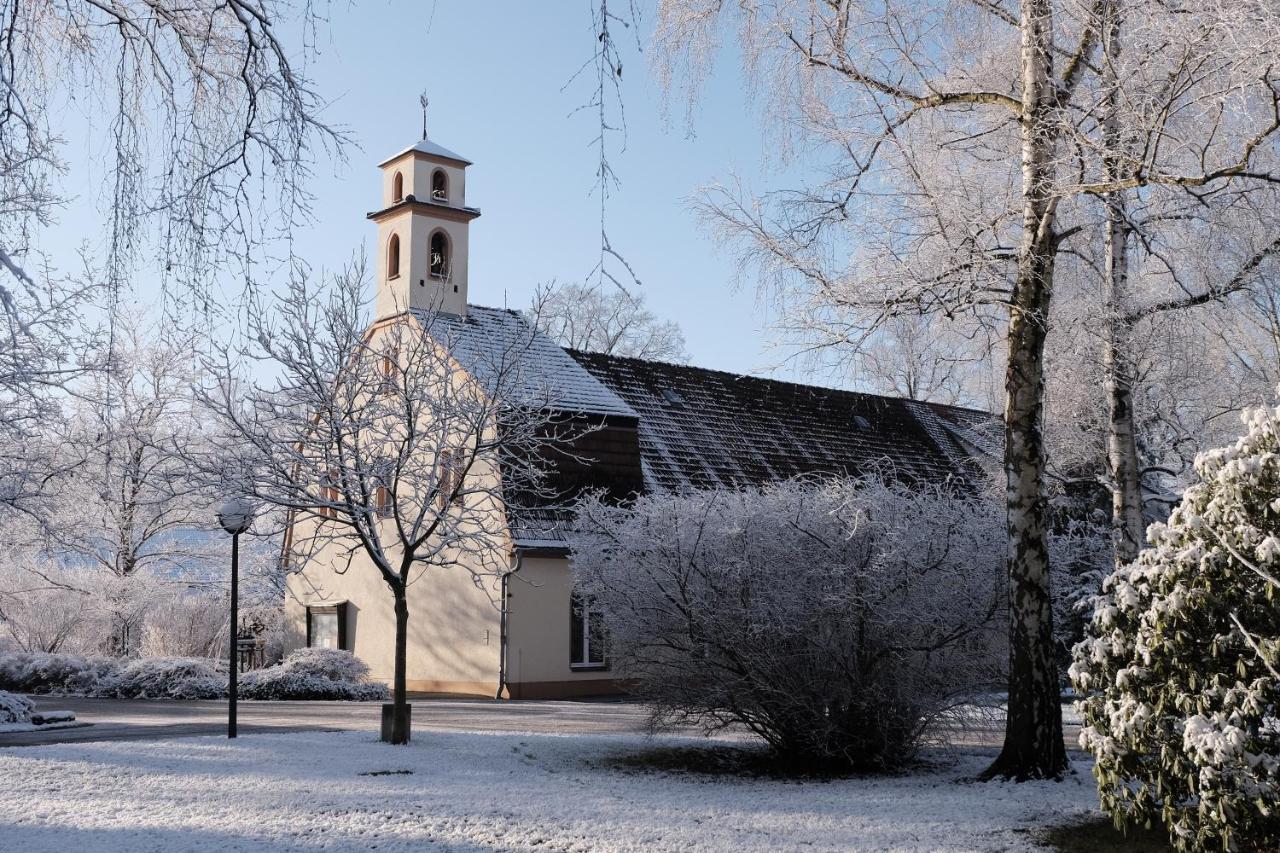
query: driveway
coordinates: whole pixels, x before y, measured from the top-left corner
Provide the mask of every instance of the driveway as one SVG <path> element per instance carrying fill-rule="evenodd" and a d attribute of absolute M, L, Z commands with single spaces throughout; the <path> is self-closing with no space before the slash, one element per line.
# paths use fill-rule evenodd
<path fill-rule="evenodd" d="M 427 698 L 413 700 L 413 729 L 461 732 L 498 731 L 543 733 L 632 734 L 644 731 L 645 711 L 636 704 L 614 701 L 548 701 Z M 222 701 L 136 700 L 32 696 L 39 710 L 73 710 L 78 721 L 94 724 L 83 727 L 30 732 L 0 733 L 0 747 L 68 742 L 226 734 L 226 702 Z M 238 706 L 239 733 L 298 731 L 377 730 L 380 724 L 380 703 L 241 701 Z"/>

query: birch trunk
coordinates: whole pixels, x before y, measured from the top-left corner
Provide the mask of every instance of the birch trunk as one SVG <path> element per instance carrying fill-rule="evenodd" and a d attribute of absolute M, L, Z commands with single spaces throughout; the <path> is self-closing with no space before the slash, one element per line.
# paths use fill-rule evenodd
<path fill-rule="evenodd" d="M 1003 750 L 985 775 L 1020 779 L 1059 777 L 1067 769 L 1055 655 L 1043 491 L 1044 455 L 1042 428 L 1044 381 L 1044 348 L 1056 253 L 1053 188 L 1055 141 L 1052 112 L 1056 89 L 1052 75 L 1052 21 L 1050 0 L 1022 0 L 1021 13 L 1022 116 L 1020 130 L 1024 209 L 1018 265 L 1011 306 L 1005 413 L 1008 554 L 1010 667 L 1007 720 Z"/>
<path fill-rule="evenodd" d="M 1134 374 L 1131 357 L 1131 322 L 1126 318 L 1129 300 L 1127 252 L 1130 234 L 1124 191 L 1114 191 L 1105 196 L 1106 227 L 1104 234 L 1104 278 L 1106 322 L 1103 360 L 1109 404 L 1108 445 L 1108 470 L 1112 495 L 1112 534 L 1116 566 L 1127 564 L 1136 558 L 1141 546 L 1144 525 L 1133 399 Z M 1106 113 L 1103 120 L 1104 166 L 1106 180 L 1110 183 L 1120 179 L 1123 140 L 1120 128 L 1118 63 L 1121 49 L 1119 0 L 1111 0 L 1103 6 L 1103 75 L 1106 88 Z"/>

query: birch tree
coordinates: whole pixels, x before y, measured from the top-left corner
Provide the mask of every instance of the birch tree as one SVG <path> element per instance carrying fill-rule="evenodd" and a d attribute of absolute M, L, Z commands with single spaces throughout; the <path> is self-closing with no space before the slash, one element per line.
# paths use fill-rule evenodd
<path fill-rule="evenodd" d="M 1144 493 L 1135 408 L 1136 359 L 1133 342 L 1138 325 L 1158 321 L 1166 314 L 1223 302 L 1240 291 L 1259 286 L 1280 246 L 1280 223 L 1271 212 L 1277 201 L 1274 185 L 1280 178 L 1272 147 L 1277 122 L 1275 86 L 1266 58 L 1251 59 L 1241 51 L 1266 50 L 1276 39 L 1274 12 L 1251 4 L 1201 13 L 1185 31 L 1170 38 L 1171 27 L 1146 4 L 1107 0 L 1098 7 L 1101 44 L 1099 91 L 1101 98 L 1100 145 L 1103 181 L 1111 187 L 1099 195 L 1103 206 L 1103 359 L 1108 397 L 1107 459 L 1116 565 L 1135 559 L 1145 532 Z M 1152 188 L 1133 178 L 1149 168 L 1153 152 L 1172 143 L 1189 151 L 1209 151 L 1220 133 L 1241 141 L 1240 179 L 1220 174 L 1215 180 L 1158 182 Z M 1222 24 L 1222 12 L 1259 25 L 1260 32 L 1249 34 Z M 1212 52 L 1190 40 L 1198 33 L 1205 40 L 1222 40 Z M 1239 83 L 1252 75 L 1262 84 L 1253 93 Z M 1148 60 L 1164 49 L 1172 55 L 1161 63 Z M 1205 94 L 1188 99 L 1188 90 Z"/>
<path fill-rule="evenodd" d="M 871 332 L 898 314 L 964 314 L 992 304 L 1006 311 L 1005 444 L 1010 592 L 1009 707 L 1004 748 L 988 773 L 1020 779 L 1059 776 L 1065 769 L 1046 544 L 1044 416 L 1045 350 L 1056 272 L 1080 261 L 1063 250 L 1089 227 L 1084 212 L 1091 198 L 1147 187 L 1219 189 L 1258 177 L 1271 153 L 1277 88 L 1264 60 L 1275 40 L 1275 19 L 1262 4 L 1208 4 L 1194 12 L 1148 1 L 1130 5 L 1149 33 L 1126 56 L 1126 66 L 1144 72 L 1118 82 L 1122 100 L 1146 103 L 1155 79 L 1173 80 L 1154 92 L 1166 104 L 1163 112 L 1132 111 L 1155 125 L 1128 131 L 1161 140 L 1108 177 L 1102 159 L 1098 81 L 1104 1 L 1022 0 L 1017 3 L 939 0 L 906 6 L 853 0 L 791 0 L 766 5 L 748 0 L 663 0 L 658 21 L 659 68 L 668 81 L 697 85 L 709 66 L 723 26 L 734 27 L 749 69 L 761 80 L 782 137 L 800 136 L 836 153 L 827 178 L 814 187 L 760 198 L 736 187 L 711 188 L 699 204 L 703 213 L 759 269 L 762 288 L 778 298 L 787 317 L 830 319 L 844 342 L 850 326 Z M 1254 107 L 1237 115 L 1228 106 L 1238 103 Z M 1199 132 L 1208 117 L 1217 132 Z"/>
<path fill-rule="evenodd" d="M 247 312 L 245 343 L 224 351 L 209 371 L 215 379 L 199 396 L 219 425 L 209 451 L 194 460 L 199 469 L 233 489 L 290 514 L 284 551 L 292 568 L 317 559 L 339 571 L 376 571 L 395 603 L 393 743 L 406 743 L 409 736 L 405 678 L 410 614 L 406 589 L 413 583 L 429 584 L 440 571 L 467 572 L 481 588 L 509 568 L 507 509 L 515 503 L 548 498 L 543 480 L 548 450 L 579 428 L 555 413 L 550 392 L 526 374 L 526 353 L 536 333 L 515 316 L 507 334 L 483 341 L 466 334 L 466 323 L 450 315 L 414 310 L 372 325 L 363 304 L 364 269 L 355 263 L 327 285 L 315 286 L 300 272 L 276 304 L 256 304 Z M 255 376 L 245 376 L 236 365 L 257 364 Z"/>

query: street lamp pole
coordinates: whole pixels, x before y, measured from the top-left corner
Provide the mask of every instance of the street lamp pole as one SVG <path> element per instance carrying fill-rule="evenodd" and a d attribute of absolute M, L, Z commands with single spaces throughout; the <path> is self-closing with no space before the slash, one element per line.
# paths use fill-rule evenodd
<path fill-rule="evenodd" d="M 230 659 L 228 693 L 228 738 L 237 738 L 238 671 L 239 667 L 238 644 L 238 549 L 239 531 L 232 534 L 230 602 Z"/>
<path fill-rule="evenodd" d="M 237 738 L 238 669 L 239 665 L 238 642 L 238 542 L 240 534 L 246 531 L 252 523 L 257 508 L 247 499 L 240 498 L 226 501 L 217 513 L 219 524 L 232 536 L 230 604 L 230 626 L 228 703 L 228 739 Z"/>

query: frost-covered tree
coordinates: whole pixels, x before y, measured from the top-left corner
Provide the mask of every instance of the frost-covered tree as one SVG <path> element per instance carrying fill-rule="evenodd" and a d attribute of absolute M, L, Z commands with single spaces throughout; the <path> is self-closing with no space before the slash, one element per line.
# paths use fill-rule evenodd
<path fill-rule="evenodd" d="M 1233 445 L 1201 454 L 1195 464 L 1197 478 L 1167 522 L 1148 529 L 1149 547 L 1107 579 L 1096 602 L 1087 638 L 1077 646 L 1070 676 L 1083 697 L 1081 745 L 1093 753 L 1102 806 L 1124 825 L 1163 821 L 1177 849 L 1273 850 L 1280 846 L 1280 614 L 1275 602 L 1280 574 L 1280 409 L 1261 408 L 1245 413 L 1247 433 Z"/>
<path fill-rule="evenodd" d="M 95 621 L 93 604 L 85 593 L 61 577 L 62 569 L 54 563 L 43 564 L 37 553 L 24 549 L 16 552 L 11 542 L 4 559 L 0 561 L 0 630 L 8 644 L 24 652 L 97 651 L 86 642 L 86 628 Z"/>
<path fill-rule="evenodd" d="M 759 79 L 780 136 L 832 152 L 828 168 L 809 186 L 759 196 L 740 186 L 713 187 L 698 204 L 716 230 L 739 247 L 766 295 L 777 298 L 784 328 L 805 335 L 813 346 L 858 341 L 900 314 L 954 317 L 998 308 L 1006 350 L 1004 408 L 1010 591 L 1010 699 L 1005 745 L 990 773 L 1022 779 L 1060 775 L 1066 766 L 1054 655 L 1045 486 L 1045 371 L 1056 279 L 1065 267 L 1086 262 L 1073 244 L 1097 223 L 1089 212 L 1098 196 L 1158 186 L 1214 193 L 1270 174 L 1278 90 L 1271 62 L 1280 23 L 1265 3 L 1206 3 L 1190 14 L 1155 0 L 1136 0 L 1122 4 L 1133 46 L 1109 89 L 1100 47 L 1113 3 L 1066 0 L 879 2 L 875 0 L 662 0 L 657 31 L 660 72 L 695 88 L 706 76 L 726 30 L 732 31 L 749 70 Z M 1160 143 L 1117 152 L 1100 129 L 1101 103 L 1113 95 L 1126 109 L 1125 134 Z"/>
<path fill-rule="evenodd" d="M 550 392 L 526 371 L 526 355 L 536 336 L 531 326 L 516 322 L 511 333 L 481 343 L 466 334 L 466 322 L 448 314 L 416 310 L 372 323 L 364 301 L 364 265 L 356 264 L 320 286 L 297 274 L 279 300 L 249 307 L 244 343 L 222 351 L 199 397 L 216 422 L 206 449 L 191 453 L 191 462 L 207 476 L 287 513 L 286 558 L 294 566 L 315 558 L 344 573 L 356 559 L 365 560 L 384 582 L 395 606 L 393 743 L 407 743 L 406 660 L 410 615 L 406 588 L 412 583 L 429 583 L 442 571 L 468 572 L 479 585 L 509 569 L 506 547 L 508 502 L 543 497 L 542 473 L 549 463 L 542 451 L 580 428 L 554 412 Z M 242 367 L 257 365 L 251 376 Z"/>
<path fill-rule="evenodd" d="M 645 305 L 644 297 L 611 284 L 558 284 L 554 281 L 537 289 L 527 313 L 532 322 L 562 346 L 580 350 L 662 361 L 683 362 L 688 360 L 683 334 L 677 323 L 658 319 Z"/>
<path fill-rule="evenodd" d="M 201 442 L 202 426 L 194 407 L 191 387 L 196 378 L 194 346 L 122 320 L 116 330 L 113 352 L 100 368 L 72 386 L 75 395 L 58 445 L 69 470 L 57 480 L 56 494 L 47 503 L 48 511 L 40 528 L 47 558 L 76 571 L 61 573 L 61 581 L 92 596 L 96 608 L 113 614 L 101 651 L 119 656 L 133 653 L 139 645 L 141 622 L 160 586 L 204 580 L 212 569 L 225 567 L 225 543 L 207 536 L 209 496 L 172 450 Z"/>
<path fill-rule="evenodd" d="M 985 331 L 938 318 L 903 315 L 888 321 L 862 344 L 830 352 L 836 359 L 848 361 L 851 374 L 857 383 L 871 391 L 914 400 L 924 400 L 952 405 L 969 405 L 993 412 L 998 406 L 998 379 L 991 346 Z"/>
<path fill-rule="evenodd" d="M 32 436 L 33 426 L 55 428 L 59 388 L 86 367 L 81 354 L 97 349 L 83 320 L 92 301 L 113 314 L 137 261 L 146 259 L 164 280 L 173 303 L 198 308 L 206 319 L 219 270 L 242 272 L 265 254 L 264 245 L 285 234 L 308 214 L 309 172 L 315 153 L 340 151 L 346 137 L 322 121 L 323 100 L 313 89 L 306 70 L 322 15 L 314 5 L 267 0 L 45 0 L 4 4 L 0 11 L 0 332 L 0 506 L 39 514 L 53 476 L 66 472 L 60 452 Z M 101 241 L 88 249 L 101 260 L 82 269 L 59 269 L 37 250 L 42 233 L 70 206 L 99 209 Z"/>
<path fill-rule="evenodd" d="M 0 298 L 9 310 L 9 296 L 35 279 L 24 260 L 34 237 L 69 203 L 83 190 L 100 190 L 105 202 L 106 278 L 114 287 L 123 284 L 130 263 L 150 241 L 165 272 L 202 296 L 208 294 L 209 273 L 227 260 L 246 260 L 306 214 L 308 168 L 316 149 L 340 148 L 345 138 L 322 121 L 323 99 L 312 89 L 305 60 L 316 51 L 311 37 L 322 16 L 310 3 L 298 8 L 278 0 L 52 0 L 48 2 L 7 4 L 0 12 L 0 53 L 6 58 L 0 71 L 0 226 Z M 62 186 L 61 179 L 68 170 L 68 139 L 83 139 L 102 160 L 100 187 Z M 304 37 L 295 45 L 284 34 L 291 26 Z"/>
<path fill-rule="evenodd" d="M 782 761 L 799 768 L 887 769 L 909 760 L 928 728 L 1003 679 L 1004 646 L 1001 526 L 998 502 L 933 487 L 868 476 L 855 481 L 790 481 L 758 489 L 646 495 L 625 508 L 591 497 L 580 504 L 571 560 L 577 594 L 599 621 L 614 669 L 650 704 L 655 725 L 692 724 L 707 732 L 740 725 L 762 737 Z"/>

